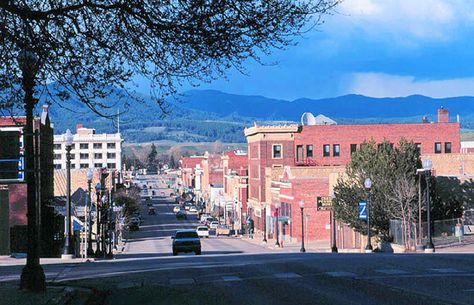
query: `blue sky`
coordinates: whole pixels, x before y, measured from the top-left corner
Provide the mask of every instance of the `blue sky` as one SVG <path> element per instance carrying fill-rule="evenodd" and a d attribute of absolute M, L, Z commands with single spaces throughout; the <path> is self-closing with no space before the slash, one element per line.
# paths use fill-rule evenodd
<path fill-rule="evenodd" d="M 199 89 L 214 89 L 237 94 L 259 95 L 290 100 L 302 97 L 313 98 L 332 97 L 352 93 L 376 97 L 391 97 L 421 94 L 433 97 L 443 97 L 467 95 L 474 95 L 474 1 L 464 0 L 344 0 L 335 14 L 325 17 L 325 24 L 298 39 L 299 44 L 284 51 L 276 51 L 266 62 L 279 61 L 275 66 L 265 66 L 249 61 L 245 64 L 249 75 L 243 75 L 235 71 L 229 71 L 227 79 L 218 79 L 209 84 L 200 84 Z M 188 85 L 181 90 L 191 89 Z"/>

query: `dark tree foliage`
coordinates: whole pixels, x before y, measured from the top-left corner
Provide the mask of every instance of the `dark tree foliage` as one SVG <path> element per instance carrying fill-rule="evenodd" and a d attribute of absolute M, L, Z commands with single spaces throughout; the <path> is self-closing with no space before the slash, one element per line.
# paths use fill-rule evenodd
<path fill-rule="evenodd" d="M 273 48 L 284 48 L 293 43 L 292 36 L 300 33 L 308 21 L 318 24 L 322 15 L 328 13 L 340 0 L 297 1 L 293 0 L 163 0 L 159 1 L 145 0 L 33 0 L 28 1 L 0 1 L 0 94 L 2 107 L 9 107 L 23 102 L 23 94 L 21 86 L 21 68 L 18 62 L 25 50 L 36 55 L 38 68 L 35 79 L 37 85 L 54 84 L 54 90 L 49 90 L 47 86 L 38 86 L 37 96 L 48 96 L 51 101 L 61 102 L 73 95 L 92 109 L 103 114 L 110 105 L 103 102 L 113 91 L 114 87 L 129 89 L 122 92 L 132 92 L 134 87 L 129 85 L 134 74 L 141 74 L 152 82 L 152 94 L 159 103 L 163 103 L 163 97 L 175 93 L 175 84 L 183 79 L 205 81 L 224 74 L 225 70 L 233 66 L 241 69 L 240 64 L 249 57 L 260 62 L 260 57 L 270 53 Z"/>
<path fill-rule="evenodd" d="M 150 152 L 147 157 L 147 164 L 150 165 L 155 165 L 157 156 L 157 153 L 156 146 L 152 143 Z"/>
<path fill-rule="evenodd" d="M 370 209 L 371 231 L 383 239 L 389 238 L 389 221 L 392 216 L 390 211 L 395 209 L 389 199 L 393 191 L 392 185 L 396 182 L 397 177 L 415 177 L 417 168 L 421 167 L 419 155 L 415 145 L 402 139 L 396 148 L 390 142 L 384 142 L 378 145 L 374 142 L 366 142 L 362 144 L 360 149 L 352 155 L 351 160 L 347 167 L 346 172 L 347 176 L 339 179 L 334 189 L 335 195 L 334 208 L 336 217 L 348 224 L 357 231 L 365 234 L 367 230 L 366 222 L 358 220 L 358 202 L 367 199 L 369 194 L 364 188 L 364 179 L 371 178 L 372 182 L 372 186 L 370 190 Z"/>

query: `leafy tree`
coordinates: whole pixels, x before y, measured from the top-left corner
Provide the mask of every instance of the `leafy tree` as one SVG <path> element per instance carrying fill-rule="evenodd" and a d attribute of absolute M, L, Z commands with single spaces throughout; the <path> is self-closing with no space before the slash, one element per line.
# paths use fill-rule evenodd
<path fill-rule="evenodd" d="M 183 80 L 208 80 L 222 75 L 229 67 L 241 68 L 241 63 L 250 57 L 260 62 L 260 55 L 270 53 L 273 48 L 283 48 L 292 43 L 291 36 L 301 32 L 306 22 L 316 14 L 317 21 L 337 4 L 338 0 L 301 1 L 291 0 L 278 1 L 258 0 L 224 1 L 186 0 L 182 1 L 124 0 L 30 0 L 26 1 L 0 1 L 0 108 L 12 109 L 17 106 L 23 106 L 26 114 L 25 165 L 27 169 L 34 169 L 33 140 L 33 110 L 40 97 L 61 104 L 72 97 L 78 103 L 86 104 L 89 109 L 101 115 L 125 97 L 133 95 L 135 101 L 142 101 L 138 95 L 133 94 L 132 76 L 139 73 L 151 81 L 151 92 L 163 111 L 167 111 L 162 97 L 175 93 L 175 84 Z M 28 211 L 28 228 L 29 244 L 27 262 L 21 278 L 21 289 L 40 291 L 45 289 L 44 273 L 39 264 L 35 212 L 34 205 L 36 201 L 34 172 L 26 172 Z M 113 94 L 113 87 L 123 88 L 123 92 Z M 77 108 L 77 104 L 71 104 L 69 109 Z"/>
<path fill-rule="evenodd" d="M 129 216 L 136 212 L 140 210 L 140 200 L 139 190 L 135 188 L 130 188 L 129 190 L 117 192 L 115 195 L 115 205 L 123 207 L 122 211 L 122 215 L 125 216 Z"/>
<path fill-rule="evenodd" d="M 156 161 L 157 153 L 156 147 L 153 142 L 151 145 L 151 150 L 147 157 L 147 161 L 148 165 L 155 165 Z"/>
<path fill-rule="evenodd" d="M 421 164 L 416 146 L 402 139 L 397 147 L 386 141 L 378 145 L 373 141 L 363 143 L 360 149 L 352 155 L 351 160 L 347 167 L 346 176 L 339 179 L 334 189 L 335 197 L 334 210 L 337 218 L 347 223 L 357 231 L 365 234 L 367 230 L 366 222 L 358 220 L 358 202 L 367 199 L 370 194 L 370 215 L 371 231 L 383 239 L 389 239 L 389 220 L 395 216 L 403 218 L 400 205 L 405 206 L 408 202 L 412 202 L 412 187 L 417 182 L 412 178 L 416 176 L 416 170 Z M 372 186 L 369 193 L 364 188 L 364 181 L 367 177 L 372 179 Z M 402 181 L 406 182 L 407 189 L 397 188 Z"/>

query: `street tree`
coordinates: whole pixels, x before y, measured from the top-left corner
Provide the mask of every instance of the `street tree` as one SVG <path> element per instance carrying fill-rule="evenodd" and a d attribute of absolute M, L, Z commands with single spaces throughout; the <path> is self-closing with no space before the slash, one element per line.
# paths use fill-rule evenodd
<path fill-rule="evenodd" d="M 156 146 L 152 143 L 150 148 L 150 152 L 147 157 L 147 164 L 150 165 L 155 165 L 157 156 L 158 152 L 157 154 Z"/>
<path fill-rule="evenodd" d="M 293 43 L 292 37 L 301 33 L 308 21 L 319 24 L 322 17 L 338 4 L 339 0 L 283 0 L 279 1 L 271 0 L 184 0 L 180 1 L 124 0 L 44 0 L 10 1 L 0 1 L 0 107 L 6 109 L 12 109 L 20 105 L 26 113 L 25 144 L 25 158 L 28 210 L 28 259 L 21 278 L 21 288 L 26 290 L 41 291 L 45 289 L 44 273 L 39 263 L 35 206 L 35 186 L 34 173 L 30 171 L 34 168 L 33 141 L 33 110 L 40 97 L 67 107 L 63 102 L 71 98 L 86 105 L 91 110 L 101 115 L 112 106 L 108 101 L 119 101 L 132 96 L 134 101 L 140 101 L 139 97 L 132 92 L 130 84 L 134 75 L 139 74 L 151 81 L 152 95 L 165 112 L 164 97 L 175 93 L 176 85 L 185 80 L 192 82 L 209 80 L 222 75 L 231 67 L 242 68 L 242 63 L 249 57 L 261 62 L 261 56 L 269 54 L 274 48 L 284 48 Z M 123 89 L 120 94 L 112 94 L 115 87 Z"/>
<path fill-rule="evenodd" d="M 370 217 L 371 231 L 383 240 L 389 239 L 389 220 L 395 217 L 401 219 L 408 216 L 403 214 L 409 210 L 413 201 L 413 186 L 416 191 L 416 170 L 421 164 L 416 146 L 412 143 L 402 139 L 397 146 L 385 141 L 378 145 L 373 141 L 363 143 L 358 151 L 351 156 L 351 161 L 347 166 L 346 175 L 338 180 L 334 190 L 335 195 L 334 208 L 336 217 L 349 225 L 357 231 L 365 234 L 367 230 L 366 222 L 360 221 L 358 217 L 358 201 L 370 199 Z M 368 191 L 364 189 L 364 181 L 367 177 L 372 179 L 372 188 Z M 404 183 L 403 187 L 399 183 Z"/>

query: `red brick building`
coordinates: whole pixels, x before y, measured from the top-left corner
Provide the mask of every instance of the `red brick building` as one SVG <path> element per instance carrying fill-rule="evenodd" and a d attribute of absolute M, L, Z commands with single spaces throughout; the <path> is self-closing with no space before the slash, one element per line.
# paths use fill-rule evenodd
<path fill-rule="evenodd" d="M 420 150 L 421 155 L 445 155 L 458 154 L 460 150 L 460 122 L 449 122 L 449 110 L 441 108 L 438 112 L 438 122 L 430 123 L 424 120 L 420 123 L 408 124 L 386 124 L 340 125 L 335 124 L 274 126 L 255 126 L 245 129 L 248 145 L 249 171 L 249 209 L 256 225 L 257 234 L 267 233 L 267 238 L 273 238 L 275 202 L 281 203 L 280 232 L 292 239 L 299 239 L 301 235 L 301 225 L 294 226 L 290 224 L 301 223 L 298 204 L 300 200 L 305 200 L 305 208 L 311 209 L 308 214 L 313 220 L 308 222 L 308 238 L 319 240 L 330 239 L 330 212 L 318 209 L 316 200 L 327 201 L 330 196 L 337 177 L 342 174 L 344 166 L 350 161 L 351 153 L 357 150 L 364 141 L 373 141 L 380 143 L 388 141 L 396 146 L 402 138 L 416 143 Z M 300 168 L 311 168 L 312 172 L 301 172 Z M 283 167 L 290 167 L 284 171 L 283 175 Z"/>
<path fill-rule="evenodd" d="M 33 125 L 33 130 L 38 132 L 38 143 L 36 144 L 39 154 L 37 167 L 41 170 L 40 178 L 37 184 L 39 188 L 40 198 L 37 198 L 41 205 L 41 250 L 43 256 L 54 256 L 60 254 L 61 241 L 54 237 L 63 230 L 60 217 L 54 213 L 51 203 L 54 197 L 54 184 L 53 179 L 54 175 L 53 158 L 53 129 L 49 117 L 48 110 L 48 106 L 43 106 L 42 116 L 34 118 Z M 8 254 L 11 252 L 26 252 L 27 240 L 26 230 L 27 220 L 27 204 L 26 200 L 27 186 L 21 178 L 16 181 L 9 179 L 1 179 L 5 183 L 0 182 L 0 214 L 1 224 L 0 233 L 1 253 Z M 0 120 L 0 146 L 7 147 L 13 145 L 6 136 L 1 136 L 3 132 L 11 132 L 17 130 L 20 140 L 19 150 L 16 154 L 21 158 L 23 155 L 22 139 L 23 135 L 23 130 L 26 124 L 26 117 L 2 117 Z"/>

